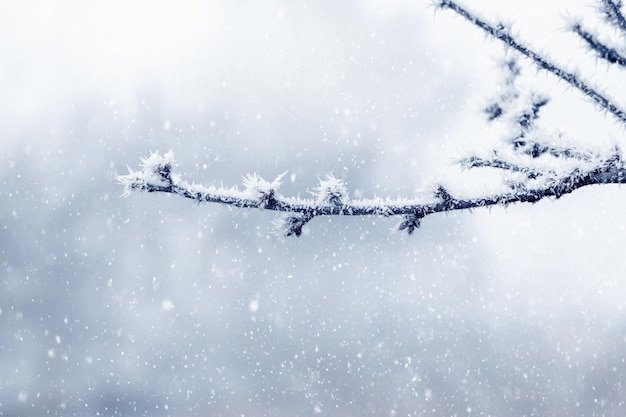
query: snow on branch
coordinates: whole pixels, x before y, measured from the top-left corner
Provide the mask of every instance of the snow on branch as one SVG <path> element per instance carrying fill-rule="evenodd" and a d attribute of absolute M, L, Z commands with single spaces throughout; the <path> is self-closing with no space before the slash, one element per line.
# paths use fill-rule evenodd
<path fill-rule="evenodd" d="M 342 180 L 335 178 L 332 174 L 328 174 L 326 180 L 319 180 L 319 186 L 315 188 L 313 193 L 316 197 L 316 204 L 327 204 L 340 207 L 346 204 L 348 199 L 348 191 L 346 185 Z"/>
<path fill-rule="evenodd" d="M 171 187 L 173 182 L 172 175 L 172 166 L 175 162 L 173 152 L 170 151 L 162 155 L 156 152 L 145 158 L 141 158 L 141 169 L 138 171 L 134 171 L 129 168 L 129 174 L 117 177 L 118 182 L 125 186 L 123 196 L 128 196 L 134 191 L 151 191 L 151 188 L 158 187 L 166 188 Z"/>
<path fill-rule="evenodd" d="M 437 182 L 426 192 L 405 198 L 383 198 L 351 199 L 347 183 L 329 174 L 325 179 L 318 179 L 318 186 L 311 191 L 312 198 L 285 196 L 279 192 L 284 173 L 269 181 L 254 173 L 242 177 L 243 188 L 206 186 L 188 182 L 176 172 L 177 163 L 172 152 L 162 154 L 155 152 L 141 159 L 139 170 L 129 169 L 128 174 L 117 176 L 118 183 L 123 184 L 125 197 L 134 192 L 165 193 L 177 195 L 201 203 L 215 203 L 242 208 L 253 208 L 278 212 L 279 216 L 273 223 L 281 236 L 301 236 L 305 225 L 317 217 L 326 216 L 396 216 L 401 218 L 395 229 L 411 234 L 421 226 L 423 219 L 431 214 L 495 206 L 507 206 L 514 203 L 534 203 L 547 198 L 557 199 L 581 187 L 597 184 L 626 184 L 626 168 L 620 148 L 616 146 L 602 151 L 581 148 L 565 140 L 562 134 L 553 134 L 538 126 L 541 109 L 550 102 L 546 96 L 520 88 L 517 83 L 520 73 L 517 57 L 518 53 L 532 60 L 538 67 L 546 70 L 579 90 L 594 101 L 600 108 L 613 114 L 618 120 L 626 125 L 626 113 L 614 105 L 609 97 L 584 83 L 576 73 L 566 71 L 516 39 L 503 24 L 493 25 L 462 7 L 455 0 L 436 0 L 437 7 L 451 10 L 516 51 L 516 55 L 502 62 L 503 75 L 501 92 L 489 102 L 484 111 L 489 122 L 504 124 L 503 145 L 480 155 L 476 154 L 461 158 L 458 163 L 462 169 L 496 170 L 504 175 L 500 188 L 475 195 L 460 195 Z M 572 29 L 597 53 L 611 63 L 621 64 L 622 55 L 597 40 L 596 36 L 575 24 Z M 598 0 L 606 21 L 626 32 L 626 22 L 621 12 L 621 1 Z"/>
<path fill-rule="evenodd" d="M 538 53 L 514 37 L 503 23 L 499 23 L 494 25 L 463 7 L 453 0 L 438 0 L 436 4 L 440 9 L 448 9 L 453 11 L 488 34 L 530 59 L 538 67 L 551 73 L 571 86 L 577 89 L 589 98 L 601 108 L 610 113 L 622 123 L 626 125 L 626 112 L 615 105 L 613 100 L 604 93 L 586 83 L 574 72 L 567 71 L 551 61 L 543 54 Z M 609 3 L 614 3 L 609 0 L 606 1 Z"/>
<path fill-rule="evenodd" d="M 140 169 L 118 177 L 118 182 L 124 185 L 124 195 L 137 191 L 169 193 L 202 203 L 218 203 L 243 208 L 254 208 L 281 212 L 285 215 L 274 222 L 282 236 L 300 236 L 304 225 L 316 217 L 337 215 L 344 216 L 399 216 L 403 217 L 396 229 L 412 233 L 419 227 L 423 218 L 434 213 L 446 212 L 492 206 L 504 206 L 520 202 L 535 202 L 548 197 L 558 198 L 586 185 L 626 182 L 626 170 L 619 149 L 614 149 L 610 155 L 597 157 L 584 161 L 577 159 L 571 168 L 562 172 L 538 167 L 525 167 L 518 162 L 495 158 L 491 159 L 467 158 L 461 162 L 467 168 L 489 167 L 514 174 L 524 173 L 522 178 L 510 180 L 505 191 L 474 197 L 456 197 L 441 185 L 437 186 L 431 195 L 404 199 L 348 199 L 346 184 L 333 177 L 321 181 L 315 192 L 316 199 L 304 199 L 283 196 L 278 191 L 281 175 L 271 182 L 264 180 L 256 175 L 244 177 L 245 190 L 241 191 L 237 188 L 209 187 L 189 183 L 173 171 L 174 156 L 171 152 L 162 155 L 157 152 L 142 160 Z M 568 158 L 564 153 L 559 158 Z"/>

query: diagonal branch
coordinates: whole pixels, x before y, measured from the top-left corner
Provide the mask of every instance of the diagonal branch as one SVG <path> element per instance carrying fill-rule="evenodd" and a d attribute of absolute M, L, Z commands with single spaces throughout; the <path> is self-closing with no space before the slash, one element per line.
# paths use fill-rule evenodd
<path fill-rule="evenodd" d="M 604 12 L 606 20 L 611 24 L 620 29 L 626 32 L 626 19 L 621 12 L 622 3 L 621 1 L 605 0 L 599 0 L 602 6 L 601 10 Z"/>
<path fill-rule="evenodd" d="M 599 40 L 591 33 L 583 28 L 580 23 L 573 24 L 571 30 L 585 41 L 590 50 L 595 51 L 596 55 L 612 64 L 617 64 L 622 66 L 626 66 L 626 57 L 622 56 L 617 50 L 606 45 Z"/>
<path fill-rule="evenodd" d="M 461 6 L 453 0 L 439 0 L 437 4 L 442 9 L 446 8 L 451 10 L 495 38 L 501 41 L 533 61 L 540 68 L 546 70 L 580 91 L 603 109 L 614 115 L 620 122 L 626 124 L 626 112 L 615 105 L 612 100 L 580 79 L 575 73 L 566 71 L 543 56 L 522 43 L 515 39 L 502 24 L 495 26 L 489 23 Z"/>

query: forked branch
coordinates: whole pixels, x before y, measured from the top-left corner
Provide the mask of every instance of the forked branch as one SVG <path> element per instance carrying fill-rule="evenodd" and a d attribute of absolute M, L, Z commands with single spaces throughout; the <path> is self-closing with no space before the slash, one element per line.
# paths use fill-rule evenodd
<path fill-rule="evenodd" d="M 312 192 L 313 198 L 288 197 L 279 193 L 283 173 L 270 182 L 254 174 L 243 177 L 243 189 L 199 185 L 187 182 L 175 172 L 175 161 L 172 152 L 164 154 L 154 153 L 142 160 L 140 169 L 117 177 L 119 182 L 125 186 L 125 194 L 138 191 L 174 194 L 201 203 L 215 203 L 242 208 L 254 208 L 282 213 L 275 223 L 282 236 L 300 236 L 308 222 L 319 216 L 398 216 L 402 218 L 395 229 L 405 230 L 410 234 L 420 227 L 423 218 L 431 214 L 494 206 L 505 206 L 515 203 L 534 203 L 546 198 L 558 198 L 584 186 L 599 184 L 626 184 L 626 169 L 620 149 L 616 146 L 603 152 L 578 148 L 537 127 L 540 111 L 550 101 L 544 95 L 524 91 L 515 84 L 521 69 L 515 58 L 503 62 L 504 78 L 502 91 L 484 110 L 489 122 L 504 124 L 507 128 L 502 149 L 494 149 L 487 156 L 471 155 L 460 160 L 459 165 L 466 169 L 489 169 L 504 173 L 505 179 L 500 189 L 477 196 L 460 196 L 440 184 L 435 184 L 430 191 L 408 198 L 391 199 L 387 198 L 351 199 L 345 182 L 330 175 L 321 181 Z M 577 89 L 626 125 L 626 112 L 617 107 L 609 97 L 581 80 L 577 74 L 565 70 L 512 36 L 503 24 L 493 25 L 462 7 L 454 0 L 437 0 L 438 8 L 451 10 L 527 58 L 540 68 L 548 71 Z M 626 22 L 621 12 L 621 3 L 610 0 L 598 0 L 607 22 L 626 32 Z M 573 28 L 584 41 L 611 63 L 620 63 L 621 57 L 604 48 L 594 35 L 578 26 Z"/>

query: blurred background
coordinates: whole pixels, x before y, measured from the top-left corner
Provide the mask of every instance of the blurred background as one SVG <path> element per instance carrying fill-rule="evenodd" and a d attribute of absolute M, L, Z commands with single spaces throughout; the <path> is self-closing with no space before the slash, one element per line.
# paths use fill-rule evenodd
<path fill-rule="evenodd" d="M 332 2 L 242 1 L 25 1 L 0 4 L 0 375 L 0 415 L 153 416 L 302 416 L 316 414 L 335 416 L 623 415 L 626 408 L 626 314 L 624 190 L 616 186 L 590 187 L 556 201 L 427 217 L 413 237 L 391 232 L 399 218 L 318 218 L 309 223 L 302 238 L 279 239 L 272 232 L 273 213 L 191 203 L 168 195 L 134 194 L 124 199 L 115 178 L 152 151 L 173 151 L 184 178 L 208 185 L 239 185 L 243 174 L 255 172 L 268 180 L 288 170 L 282 194 L 306 196 L 328 172 L 346 181 L 352 197 L 409 196 L 425 185 L 439 180 L 453 191 L 486 190 L 494 180 L 493 173 L 468 174 L 453 166 L 454 159 L 499 143 L 498 128 L 487 124 L 480 110 L 498 91 L 498 63 L 508 52 L 450 12 L 436 12 L 428 1 L 378 0 Z M 595 59 L 565 27 L 566 18 L 579 15 L 593 28 L 599 17 L 587 1 L 474 1 L 470 6 L 493 21 L 512 21 L 516 33 L 563 64 L 578 68 L 616 97 L 624 97 L 623 75 Z M 553 97 L 540 119 L 543 128 L 567 131 L 571 139 L 589 147 L 622 143 L 625 130 L 565 85 L 527 65 L 521 80 L 526 89 L 547 92 Z"/>

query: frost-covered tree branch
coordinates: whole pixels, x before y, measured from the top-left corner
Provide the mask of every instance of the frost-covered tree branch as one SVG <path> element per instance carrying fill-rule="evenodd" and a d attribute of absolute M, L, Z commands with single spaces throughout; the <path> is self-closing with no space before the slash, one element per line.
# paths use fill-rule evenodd
<path fill-rule="evenodd" d="M 504 23 L 491 24 L 476 14 L 463 7 L 458 3 L 452 0 L 441 0 L 437 2 L 438 7 L 442 9 L 448 9 L 453 11 L 491 36 L 503 42 L 504 44 L 530 59 L 539 68 L 548 71 L 566 83 L 580 91 L 589 98 L 601 108 L 610 113 L 622 123 L 626 124 L 626 112 L 613 103 L 615 102 L 605 93 L 583 81 L 579 75 L 572 71 L 567 71 L 560 66 L 552 62 L 546 55 L 535 51 L 512 35 Z M 613 4 L 612 0 L 602 2 Z"/>
<path fill-rule="evenodd" d="M 315 217 L 336 215 L 349 216 L 363 216 L 370 215 L 403 217 L 396 229 L 407 230 L 409 234 L 419 227 L 422 219 L 430 214 L 498 205 L 504 206 L 519 202 L 536 202 L 547 197 L 558 198 L 586 185 L 626 182 L 626 170 L 619 150 L 615 148 L 613 154 L 603 155 L 584 154 L 585 159 L 569 158 L 556 149 L 552 149 L 561 159 L 577 159 L 571 169 L 559 172 L 548 169 L 523 165 L 522 159 L 515 161 L 512 154 L 510 162 L 495 155 L 490 159 L 475 157 L 466 158 L 460 161 L 464 168 L 488 167 L 510 172 L 512 177 L 506 183 L 507 189 L 501 192 L 470 198 L 455 197 L 445 188 L 439 184 L 429 195 L 405 199 L 349 199 L 346 186 L 342 181 L 331 176 L 321 181 L 315 192 L 315 199 L 305 199 L 284 196 L 278 193 L 281 175 L 271 182 L 254 175 L 243 177 L 244 189 L 204 186 L 187 182 L 173 170 L 174 157 L 171 152 L 164 154 L 154 153 L 142 161 L 141 169 L 117 178 L 124 185 L 126 194 L 136 191 L 157 192 L 174 194 L 199 202 L 218 203 L 243 208 L 254 208 L 282 212 L 288 214 L 275 222 L 283 236 L 300 236 L 304 225 Z M 547 151 L 548 145 L 538 145 Z"/>
<path fill-rule="evenodd" d="M 138 191 L 174 194 L 201 203 L 215 203 L 242 208 L 253 208 L 280 212 L 280 217 L 274 222 L 282 236 L 300 236 L 306 224 L 319 216 L 396 216 L 401 218 L 395 229 L 412 233 L 420 226 L 422 219 L 431 214 L 494 206 L 505 206 L 515 203 L 534 203 L 546 198 L 558 198 L 582 187 L 597 184 L 626 184 L 626 167 L 619 146 L 603 150 L 582 149 L 567 140 L 561 133 L 555 134 L 537 126 L 541 111 L 550 101 L 544 94 L 525 90 L 517 84 L 521 69 L 517 56 L 526 57 L 539 68 L 547 71 L 574 87 L 593 100 L 601 109 L 614 115 L 620 123 L 626 125 L 626 114 L 605 94 L 584 82 L 578 74 L 564 69 L 547 58 L 545 54 L 538 53 L 513 36 L 503 24 L 491 24 L 452 0 L 437 0 L 437 8 L 451 10 L 516 51 L 512 57 L 502 62 L 503 77 L 499 94 L 491 100 L 484 110 L 487 120 L 492 123 L 500 123 L 504 128 L 502 147 L 464 157 L 457 162 L 462 169 L 486 169 L 501 172 L 504 178 L 500 188 L 474 195 L 460 195 L 440 183 L 433 184 L 427 191 L 405 198 L 392 199 L 375 197 L 364 199 L 351 199 L 347 184 L 331 175 L 321 180 L 309 199 L 282 195 L 279 191 L 284 173 L 269 181 L 254 174 L 243 177 L 243 188 L 206 186 L 188 182 L 175 170 L 176 162 L 172 153 L 160 154 L 156 152 L 141 160 L 141 167 L 117 178 L 124 185 L 125 195 Z M 624 52 L 609 46 L 577 22 L 570 27 L 597 55 L 611 64 L 623 65 Z M 626 34 L 626 21 L 621 11 L 622 3 L 611 0 L 598 0 L 599 8 L 607 24 Z"/>

